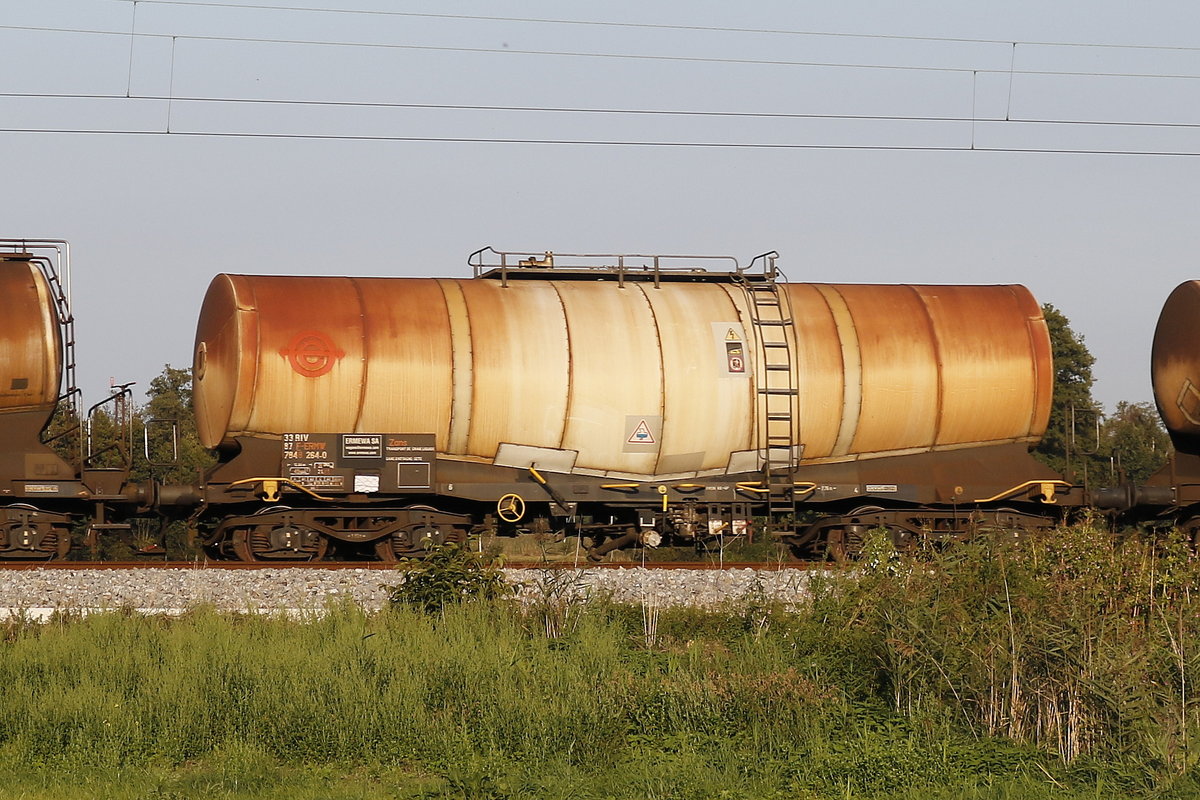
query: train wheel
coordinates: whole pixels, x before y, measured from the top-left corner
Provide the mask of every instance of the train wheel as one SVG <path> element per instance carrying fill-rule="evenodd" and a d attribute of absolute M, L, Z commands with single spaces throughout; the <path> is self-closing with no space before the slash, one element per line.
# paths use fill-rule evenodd
<path fill-rule="evenodd" d="M 468 536 L 467 531 L 457 527 L 418 525 L 394 533 L 375 542 L 375 555 L 381 562 L 394 563 L 402 558 L 419 557 L 431 547 L 466 543 Z"/>
<path fill-rule="evenodd" d="M 1017 540 L 1028 532 L 1023 526 L 1012 520 L 1023 515 L 1014 508 L 1004 507 L 988 512 L 983 512 L 986 516 L 972 525 L 973 530 L 968 530 L 955 537 L 959 541 L 964 541 L 971 538 L 972 534 L 979 536 L 990 536 L 998 541 Z"/>
<path fill-rule="evenodd" d="M 70 529 L 58 527 L 53 527 L 50 532 L 43 539 L 43 547 L 54 550 L 47 560 L 58 560 L 65 559 L 69 553 L 72 546 Z"/>
<path fill-rule="evenodd" d="M 862 516 L 872 515 L 883 512 L 885 509 L 879 506 L 870 505 L 856 508 L 844 517 L 846 524 L 831 530 L 828 535 L 826 553 L 828 558 L 840 562 L 856 559 L 861 553 L 866 540 L 866 532 L 880 526 L 856 519 Z"/>
<path fill-rule="evenodd" d="M 25 504 L 14 504 L 0 510 L 0 561 L 51 561 L 66 558 L 71 548 L 71 531 L 66 525 L 38 519 L 40 512 L 32 506 Z"/>
<path fill-rule="evenodd" d="M 851 561 L 861 553 L 864 542 L 863 532 L 860 526 L 849 525 L 842 528 L 831 530 L 828 535 L 826 546 L 826 557 L 830 560 L 841 563 Z"/>
<path fill-rule="evenodd" d="M 318 532 L 303 526 L 286 524 L 282 525 L 262 525 L 251 527 L 240 527 L 233 530 L 230 541 L 234 555 L 240 560 L 246 562 L 314 562 L 323 560 L 328 551 L 329 540 Z"/>
<path fill-rule="evenodd" d="M 375 542 L 375 553 L 378 560 L 387 563 L 396 563 L 403 558 L 419 556 L 419 552 L 415 551 L 409 546 L 407 538 L 393 535 L 379 540 Z"/>
<path fill-rule="evenodd" d="M 382 562 L 391 563 L 396 563 L 402 558 L 413 555 L 409 547 L 407 539 L 393 534 L 376 541 L 374 545 L 376 557 Z"/>

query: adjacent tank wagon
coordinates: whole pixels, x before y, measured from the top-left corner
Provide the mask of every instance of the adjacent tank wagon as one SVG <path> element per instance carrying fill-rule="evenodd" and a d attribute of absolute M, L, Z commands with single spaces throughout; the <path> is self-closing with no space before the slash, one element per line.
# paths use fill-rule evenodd
<path fill-rule="evenodd" d="M 1175 449 L 1165 466 L 1149 478 L 1143 486 L 1126 485 L 1114 491 L 1098 493 L 1099 504 L 1134 512 L 1135 518 L 1179 525 L 1200 546 L 1200 280 L 1181 283 L 1166 300 L 1156 327 L 1151 351 L 1151 381 L 1157 408 Z"/>
<path fill-rule="evenodd" d="M 72 530 L 77 523 L 87 521 L 92 535 L 104 530 L 127 529 L 129 525 L 111 520 L 147 504 L 150 489 L 129 483 L 128 447 L 117 445 L 118 455 L 89 450 L 84 424 L 88 415 L 80 413 L 74 384 L 73 325 L 69 299 L 69 251 L 65 241 L 0 240 L 0 326 L 0 475 L 0 560 L 47 560 L 65 556 L 71 547 Z M 74 444 L 54 449 L 46 431 L 57 410 L 63 413 L 58 435 Z M 121 388 L 106 403 L 127 401 L 128 388 Z"/>

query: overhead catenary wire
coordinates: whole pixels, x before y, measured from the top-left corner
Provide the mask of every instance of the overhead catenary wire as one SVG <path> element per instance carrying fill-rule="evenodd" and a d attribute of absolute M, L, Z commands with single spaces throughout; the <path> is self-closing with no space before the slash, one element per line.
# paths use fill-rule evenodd
<path fill-rule="evenodd" d="M 139 31 L 133 35 L 128 31 L 75 28 L 56 26 L 28 26 L 0 24 L 0 30 L 124 37 L 134 36 L 148 38 L 264 44 L 297 45 L 301 46 L 487 54 L 629 60 L 762 66 L 811 67 L 957 73 L 962 74 L 970 73 L 972 69 L 960 67 L 885 65 L 858 63 L 838 63 L 826 61 L 810 61 L 692 56 L 675 56 L 639 53 L 612 53 L 563 50 L 532 50 L 503 47 L 459 47 L 455 46 L 320 40 L 316 39 L 241 36 L 210 34 L 174 34 Z M 995 70 L 1005 73 L 1009 70 Z"/>
<path fill-rule="evenodd" d="M 707 32 L 719 32 L 841 38 L 977 44 L 1013 44 L 1012 39 L 1001 39 L 900 34 L 875 34 L 772 28 L 689 25 L 665 23 L 649 23 L 508 16 L 499 16 L 324 7 L 235 2 L 226 3 L 209 0 L 111 0 L 115 2 L 151 5 L 161 5 L 319 13 L 347 15 L 384 16 L 475 21 L 515 22 L 520 23 Z M 1094 47 L 1167 51 L 1200 52 L 1200 47 L 1165 45 L 1147 45 L 1030 40 L 1020 43 L 1051 47 Z"/>
<path fill-rule="evenodd" d="M 213 131 L 110 129 L 14 128 L 0 127 L 0 133 L 59 134 L 67 135 L 138 136 L 282 140 L 451 143 L 455 144 L 544 145 L 708 149 L 815 150 L 844 151 L 913 152 L 962 152 L 1171 157 L 1199 157 L 1200 150 L 1176 151 L 1099 148 L 1064 148 L 969 145 L 874 145 L 750 142 L 700 142 L 633 140 L 592 140 L 556 138 L 449 137 L 382 135 L 271 133 L 236 131 Z"/>
<path fill-rule="evenodd" d="M 730 58 L 703 56 L 678 56 L 644 53 L 614 53 L 565 50 L 541 50 L 500 47 L 458 47 L 452 46 L 251 36 L 236 36 L 225 34 L 191 34 L 86 28 L 0 24 L 0 30 L 122 37 L 138 37 L 188 41 L 291 45 L 319 47 L 418 51 L 460 53 L 603 59 L 732 65 L 794 67 L 942 73 L 969 75 L 973 73 L 1042 76 L 1200 80 L 1200 74 L 1085 70 L 1018 69 L 1013 65 L 1007 68 L 948 67 L 944 66 L 883 64 L 848 61 Z M 1124 47 L 1113 45 L 1060 44 L 1009 41 L 1001 43 L 1014 48 L 1016 44 L 1055 47 Z"/>
<path fill-rule="evenodd" d="M 919 115 L 862 114 L 803 112 L 732 111 L 692 109 L 671 109 L 580 107 L 521 105 L 495 105 L 436 103 L 410 103 L 379 101 L 297 100 L 288 99 L 137 94 L 0 92 L 0 99 L 95 100 L 140 100 L 210 104 L 283 106 L 325 108 L 543 113 L 556 114 L 618 115 L 661 117 L 698 117 L 779 120 L 875 121 L 884 122 L 1006 123 L 1037 125 L 1180 129 L 1200 130 L 1200 123 L 1096 119 L 1043 118 L 1003 116 Z"/>
<path fill-rule="evenodd" d="M 78 134 L 170 135 L 328 140 L 457 142 L 613 146 L 930 151 L 989 150 L 1000 152 L 1036 152 L 1147 155 L 1194 155 L 1190 149 L 987 147 L 975 143 L 975 125 L 985 123 L 1009 123 L 1034 126 L 1084 126 L 1135 129 L 1200 129 L 1200 123 L 1110 119 L 1012 117 L 1013 75 L 1200 80 L 1200 75 L 1016 69 L 1017 42 L 895 35 L 835 34 L 802 31 L 658 25 L 650 23 L 621 23 L 363 10 L 177 0 L 113 0 L 132 3 L 131 25 L 128 30 L 114 31 L 65 27 L 0 25 L 0 30 L 34 30 L 58 33 L 130 37 L 130 52 L 125 94 L 13 92 L 0 93 L 0 98 L 30 98 L 71 100 L 118 99 L 160 101 L 167 104 L 167 122 L 162 130 L 91 127 L 0 127 L 4 133 L 36 132 Z M 650 108 L 603 108 L 525 105 L 495 105 L 239 97 L 177 96 L 174 90 L 175 45 L 181 40 L 220 41 L 336 47 L 375 48 L 593 58 L 625 58 L 705 63 L 940 72 L 971 76 L 970 115 L 838 114 Z M 935 66 L 887 65 L 850 62 L 723 58 L 627 53 L 593 53 L 564 50 L 518 50 L 506 48 L 475 48 L 307 39 L 137 32 L 137 8 L 139 4 L 240 8 L 462 19 L 649 27 L 868 38 L 885 38 L 1002 44 L 1010 48 L 1008 68 L 989 69 Z M 306 133 L 301 131 L 175 130 L 170 123 L 174 103 L 280 106 L 323 108 L 501 112 L 785 120 L 971 123 L 970 146 L 807 143 L 748 141 L 663 141 L 649 138 L 609 139 L 400 136 L 385 134 Z M 137 94 L 133 90 L 133 37 L 171 39 L 170 94 Z M 1005 117 L 976 115 L 977 78 L 982 74 L 1009 75 Z M 1197 48 L 1030 42 L 1047 46 L 1094 47 L 1134 47 L 1140 49 L 1193 50 Z"/>

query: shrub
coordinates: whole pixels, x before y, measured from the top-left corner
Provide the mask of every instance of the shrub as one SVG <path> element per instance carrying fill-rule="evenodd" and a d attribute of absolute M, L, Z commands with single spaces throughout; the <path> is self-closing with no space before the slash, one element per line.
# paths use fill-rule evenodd
<path fill-rule="evenodd" d="M 394 605 L 414 606 L 428 613 L 439 612 L 449 605 L 479 600 L 492 600 L 510 593 L 494 557 L 486 554 L 477 553 L 459 545 L 447 545 L 433 548 L 427 556 L 421 559 L 404 559 L 399 567 L 404 574 L 402 583 L 390 590 L 389 600 Z"/>

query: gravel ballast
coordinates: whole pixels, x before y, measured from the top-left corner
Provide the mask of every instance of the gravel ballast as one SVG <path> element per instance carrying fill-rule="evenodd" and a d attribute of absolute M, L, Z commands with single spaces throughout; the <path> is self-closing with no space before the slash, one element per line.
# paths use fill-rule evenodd
<path fill-rule="evenodd" d="M 401 582 L 401 574 L 384 570 L 297 568 L 249 570 L 196 569 L 75 570 L 43 569 L 5 571 L 0 579 L 0 608 L 9 611 L 5 616 L 43 616 L 55 610 L 95 610 L 128 608 L 177 612 L 205 604 L 226 611 L 256 612 L 287 611 L 319 611 L 333 604 L 350 601 L 371 612 L 385 606 L 389 588 Z M 607 598 L 615 601 L 660 606 L 688 605 L 710 607 L 737 601 L 772 601 L 790 603 L 802 601 L 810 573 L 799 570 L 654 570 L 638 567 L 616 569 L 504 570 L 507 579 L 518 586 L 518 596 L 524 601 Z"/>

